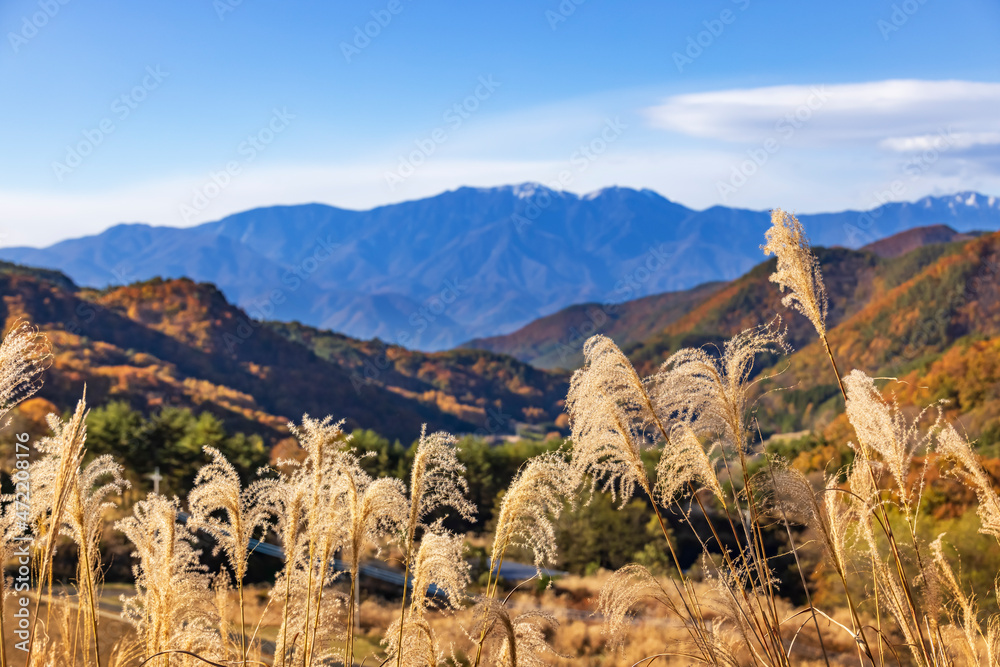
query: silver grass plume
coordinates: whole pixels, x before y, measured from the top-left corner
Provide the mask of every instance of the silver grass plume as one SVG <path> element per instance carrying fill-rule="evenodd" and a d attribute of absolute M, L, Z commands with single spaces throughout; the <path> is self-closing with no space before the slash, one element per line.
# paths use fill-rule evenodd
<path fill-rule="evenodd" d="M 401 546 L 405 565 L 404 577 L 408 577 L 412 565 L 414 545 L 417 528 L 423 524 L 427 516 L 437 509 L 448 507 L 456 510 L 464 518 L 471 521 L 475 516 L 475 506 L 467 499 L 468 485 L 464 475 L 466 468 L 457 458 L 456 439 L 447 433 L 440 432 L 427 436 L 425 423 L 422 427 L 411 472 L 410 487 L 410 512 Z M 396 641 L 398 645 L 403 645 L 406 608 L 406 584 L 404 583 Z M 415 580 L 414 596 L 421 596 L 421 603 L 415 606 L 422 612 L 422 600 L 426 592 L 426 581 L 421 589 Z M 431 556 L 436 554 L 435 547 L 444 546 L 435 539 L 432 545 L 421 544 L 420 554 L 427 545 Z M 402 666 L 402 655 L 397 655 L 397 666 Z M 458 560 L 461 561 L 461 542 L 458 546 Z"/>
<path fill-rule="evenodd" d="M 974 596 L 966 595 L 944 554 L 943 533 L 931 544 L 930 548 L 939 578 L 951 596 L 952 605 L 957 608 L 959 615 L 956 625 L 961 631 L 962 640 L 959 644 L 967 664 L 973 665 L 979 662 L 977 646 L 981 632 L 977 616 L 978 610 Z"/>
<path fill-rule="evenodd" d="M 194 487 L 188 497 L 191 514 L 191 527 L 201 529 L 210 534 L 216 541 L 216 551 L 223 550 L 234 575 L 239 595 L 240 619 L 240 659 L 245 662 L 248 658 L 250 648 L 247 644 L 243 585 L 250 553 L 250 540 L 264 536 L 271 524 L 272 511 L 268 503 L 275 480 L 256 480 L 243 488 L 238 472 L 221 452 L 211 447 L 204 447 L 205 452 L 212 458 L 212 462 L 202 467 L 195 478 Z"/>
<path fill-rule="evenodd" d="M 530 610 L 521 613 L 511 619 L 512 639 L 509 635 L 501 645 L 496 660 L 497 667 L 545 667 L 551 661 L 544 659 L 548 656 L 568 658 L 557 653 L 548 642 L 545 635 L 544 626 L 553 628 L 559 625 L 558 620 L 552 615 L 541 610 Z M 506 630 L 507 626 L 501 623 Z"/>
<path fill-rule="evenodd" d="M 429 587 L 432 583 L 445 597 L 444 604 L 453 609 L 462 608 L 465 598 L 465 592 L 470 581 L 470 565 L 464 556 L 464 540 L 462 536 L 450 533 L 440 528 L 424 536 L 415 560 L 413 570 L 413 595 L 410 609 L 416 614 L 422 613 L 433 602 L 426 597 Z"/>
<path fill-rule="evenodd" d="M 654 603 L 666 609 L 669 614 L 684 618 L 672 597 L 646 568 L 638 564 L 631 563 L 614 572 L 602 588 L 597 603 L 597 612 L 604 616 L 603 634 L 608 637 L 608 647 L 612 650 L 623 649 L 636 616 L 636 607 L 645 602 Z M 741 664 L 733 655 L 731 631 L 714 623 L 703 632 L 690 634 L 691 640 L 700 654 L 711 657 L 711 664 L 737 667 Z M 685 654 L 684 649 L 678 649 L 678 655 Z"/>
<path fill-rule="evenodd" d="M 249 554 L 249 541 L 263 534 L 271 525 L 272 510 L 267 503 L 272 482 L 268 480 L 258 480 L 243 488 L 238 472 L 220 451 L 212 447 L 205 447 L 205 451 L 213 460 L 200 469 L 194 481 L 194 487 L 188 497 L 192 518 L 191 527 L 203 530 L 211 535 L 226 556 L 237 582 L 241 582 L 245 576 Z M 220 512 L 224 517 L 216 516 Z"/>
<path fill-rule="evenodd" d="M 435 634 L 428 621 L 422 617 L 407 618 L 402 633 L 402 642 L 397 641 L 400 633 L 399 624 L 399 619 L 395 619 L 388 629 L 381 643 L 386 647 L 387 657 L 384 664 L 397 660 L 402 667 L 435 667 L 443 661 L 444 655 L 438 648 Z M 403 649 L 400 655 L 400 645 Z"/>
<path fill-rule="evenodd" d="M 638 431 L 644 431 L 657 424 L 657 417 L 644 380 L 640 378 L 632 364 L 611 338 L 601 335 L 594 335 L 585 342 L 583 349 L 585 360 L 584 366 L 574 374 L 574 380 L 582 386 L 574 393 L 571 380 L 570 396 L 588 390 L 598 390 L 612 399 L 620 408 L 623 416 L 628 420 L 632 428 Z"/>
<path fill-rule="evenodd" d="M 856 519 L 855 525 L 869 553 L 872 570 L 873 579 L 880 606 L 895 620 L 918 665 L 922 662 L 920 642 L 910 619 L 910 612 L 904 588 L 890 570 L 881 552 L 872 517 L 878 506 L 882 503 L 865 461 L 861 461 L 852 466 L 848 476 L 848 485 L 856 500 L 856 510 L 853 514 Z"/>
<path fill-rule="evenodd" d="M 313 665 L 334 664 L 336 655 L 342 657 L 340 650 L 335 648 L 335 644 L 342 640 L 345 631 L 344 614 L 348 600 L 346 594 L 327 590 L 322 599 L 323 603 L 317 615 L 315 588 L 311 591 L 313 595 L 310 600 L 309 575 L 303 558 L 289 575 L 280 572 L 271 591 L 271 605 L 282 605 L 282 624 L 279 628 L 275 644 L 275 667 L 300 665 L 304 659 L 310 661 L 309 652 L 304 645 L 304 628 L 309 627 L 312 634 L 314 624 L 316 635 L 310 634 L 311 658 Z M 328 573 L 327 584 L 336 581 L 340 572 L 332 574 Z M 286 585 L 289 592 L 287 608 L 284 608 Z M 307 605 L 309 616 L 307 625 Z M 286 576 L 290 576 L 291 580 L 287 581 Z"/>
<path fill-rule="evenodd" d="M 334 503 L 330 495 L 336 479 L 344 469 L 356 468 L 356 458 L 351 452 L 343 451 L 343 446 L 350 442 L 350 436 L 342 431 L 343 420 L 336 422 L 329 416 L 321 420 L 311 419 L 307 413 L 303 417 L 301 427 L 289 422 L 288 427 L 308 456 L 302 463 L 284 462 L 284 467 L 293 470 L 282 474 L 286 485 L 280 494 L 299 493 L 289 485 L 300 484 L 307 493 L 304 520 L 310 560 L 323 553 L 332 554 L 346 538 L 347 530 L 334 514 L 341 508 Z M 282 536 L 290 540 L 294 522 L 287 522 Z M 289 508 L 290 498 L 282 502 L 282 507 Z"/>
<path fill-rule="evenodd" d="M 341 446 L 350 441 L 350 436 L 342 431 L 343 420 L 334 422 L 330 415 L 321 420 L 314 419 L 305 413 L 300 426 L 290 422 L 287 426 L 289 430 L 297 439 L 300 445 L 305 451 L 307 456 L 302 465 L 313 477 L 317 489 L 326 466 L 341 453 Z"/>
<path fill-rule="evenodd" d="M 84 398 L 78 401 L 75 411 L 68 421 L 64 422 L 55 414 L 48 414 L 47 423 L 53 434 L 37 441 L 35 447 L 41 456 L 31 467 L 33 500 L 39 500 L 31 504 L 31 522 L 36 528 L 36 535 L 48 541 L 54 540 L 54 529 L 61 525 L 68 497 L 76 483 L 76 478 L 83 460 L 86 435 L 87 406 Z"/>
<path fill-rule="evenodd" d="M 780 318 L 776 318 L 772 322 L 743 331 L 726 342 L 719 358 L 702 349 L 686 348 L 678 351 L 666 360 L 651 381 L 658 412 L 666 418 L 684 416 L 698 434 L 713 435 L 742 453 L 749 437 L 747 422 L 749 379 L 756 355 L 766 352 L 788 351 L 789 347 L 785 340 L 785 331 L 780 326 Z"/>
<path fill-rule="evenodd" d="M 31 466 L 33 499 L 28 523 L 38 541 L 40 563 L 38 580 L 41 587 L 48 585 L 48 601 L 51 609 L 52 597 L 51 593 L 52 561 L 58 536 L 64 520 L 69 497 L 76 485 L 76 480 L 83 460 L 86 435 L 86 403 L 85 396 L 77 404 L 75 411 L 68 421 L 64 422 L 55 414 L 48 415 L 47 421 L 53 435 L 40 439 L 35 446 L 41 457 Z M 33 653 L 42 596 L 38 595 L 36 604 L 25 663 L 39 659 L 41 655 Z"/>
<path fill-rule="evenodd" d="M 724 507 L 726 501 L 713 464 L 710 459 L 714 446 L 707 451 L 690 425 L 685 423 L 679 423 L 672 428 L 670 442 L 664 449 L 656 469 L 657 481 L 654 491 L 661 505 L 667 506 L 679 495 L 688 484 L 698 482 L 705 488 L 709 489 Z"/>
<path fill-rule="evenodd" d="M 711 655 L 714 663 L 728 667 L 741 667 L 747 662 L 738 659 L 735 654 L 742 649 L 751 652 L 757 663 L 773 664 L 760 654 L 765 645 L 752 617 L 754 613 L 748 610 L 747 601 L 736 597 L 732 592 L 746 588 L 758 607 L 761 602 L 758 597 L 765 594 L 753 581 L 747 570 L 740 565 L 734 570 L 718 570 L 718 577 L 709 576 L 708 581 L 714 582 L 715 589 L 714 594 L 704 596 L 705 606 L 713 610 L 717 616 L 712 629 L 703 640 L 706 644 L 702 652 Z"/>
<path fill-rule="evenodd" d="M 286 562 L 293 563 L 297 561 L 304 532 L 306 528 L 306 517 L 308 506 L 309 489 L 304 468 L 297 467 L 287 474 L 280 475 L 277 481 L 269 487 L 269 500 L 275 516 L 275 529 L 284 551 Z"/>
<path fill-rule="evenodd" d="M 766 255 L 777 255 L 777 269 L 770 277 L 770 281 L 778 284 L 782 291 L 787 289 L 789 293 L 783 297 L 782 304 L 787 307 L 794 307 L 810 319 L 820 337 L 826 337 L 827 297 L 818 260 L 811 251 L 809 242 L 797 217 L 775 208 L 772 212 L 772 226 L 765 234 L 766 244 L 761 247 Z"/>
<path fill-rule="evenodd" d="M 135 504 L 132 515 L 118 522 L 115 527 L 124 533 L 134 547 L 133 557 L 138 561 L 133 568 L 137 595 L 130 597 L 122 596 L 124 618 L 136 628 L 145 656 L 150 656 L 169 648 L 179 648 L 210 657 L 218 657 L 218 636 L 213 627 L 216 621 L 212 613 L 211 579 L 199 561 L 200 552 L 193 548 L 194 537 L 189 528 L 178 521 L 179 501 L 152 494 Z M 168 656 L 158 659 L 163 666 L 168 665 Z"/>
<path fill-rule="evenodd" d="M 437 603 L 456 610 L 463 606 L 466 596 L 465 592 L 470 582 L 470 564 L 464 559 L 464 541 L 462 537 L 446 531 L 435 525 L 431 531 L 424 536 L 413 564 L 412 596 L 408 613 L 402 617 L 402 627 L 398 617 L 389 627 L 383 640 L 390 661 L 394 655 L 400 665 L 434 665 L 440 657 L 434 633 L 424 616 L 425 612 Z M 445 598 L 438 603 L 427 596 L 428 589 L 432 583 Z"/>
<path fill-rule="evenodd" d="M 354 642 L 353 625 L 358 611 L 354 599 L 362 550 L 368 544 L 380 550 L 379 540 L 398 534 L 403 530 L 408 515 L 409 505 L 406 497 L 404 484 L 399 479 L 387 478 L 372 479 L 355 461 L 342 468 L 333 488 L 331 496 L 334 500 L 334 504 L 342 506 L 348 519 L 348 538 L 351 585 L 348 609 L 344 664 L 349 664 L 353 659 L 353 646 Z"/>
<path fill-rule="evenodd" d="M 20 320 L 15 322 L 0 345 L 0 420 L 19 403 L 36 393 L 42 384 L 42 374 L 51 362 L 51 351 L 47 338 L 26 322 Z"/>
<path fill-rule="evenodd" d="M 788 466 L 786 461 L 776 460 L 770 464 L 771 473 L 765 477 L 771 493 L 767 503 L 778 515 L 809 527 L 818 535 L 824 548 L 824 554 L 832 563 L 843 586 L 852 620 L 853 631 L 857 634 L 862 623 L 849 588 L 847 540 L 856 509 L 853 504 L 844 501 L 838 485 L 838 474 L 827 475 L 822 490 L 817 492 L 802 472 Z M 865 476 L 864 481 L 870 485 L 870 479 Z M 861 468 L 857 466 L 856 471 L 861 473 Z"/>
<path fill-rule="evenodd" d="M 284 469 L 269 489 L 269 502 L 273 508 L 276 518 L 275 530 L 281 543 L 284 555 L 285 565 L 282 575 L 276 579 L 275 587 L 271 591 L 272 601 L 277 600 L 281 605 L 281 619 L 275 654 L 282 657 L 281 664 L 285 663 L 289 627 L 291 618 L 290 613 L 292 606 L 292 584 L 297 578 L 297 569 L 301 567 L 305 542 L 306 518 L 308 507 L 309 491 L 307 483 L 307 476 L 303 468 L 284 461 L 278 463 L 279 469 Z M 279 598 L 279 590 L 284 591 Z"/>
<path fill-rule="evenodd" d="M 557 548 L 553 521 L 561 512 L 569 492 L 577 487 L 576 478 L 564 456 L 558 452 L 550 452 L 533 457 L 518 471 L 503 497 L 499 511 L 491 554 L 492 567 L 497 567 L 508 547 L 519 546 L 531 550 L 537 569 L 554 561 Z"/>
<path fill-rule="evenodd" d="M 396 478 L 383 478 L 373 479 L 356 465 L 344 470 L 336 485 L 334 495 L 344 502 L 350 519 L 349 540 L 351 566 L 356 569 L 365 546 L 370 545 L 378 549 L 380 540 L 398 533 L 406 521 L 408 504 L 403 483 Z"/>
<path fill-rule="evenodd" d="M 776 460 L 771 463 L 771 472 L 760 474 L 770 489 L 768 504 L 773 513 L 787 517 L 791 521 L 810 527 L 822 538 L 826 553 L 840 571 L 845 571 L 847 564 L 847 549 L 846 542 L 849 524 L 852 520 L 852 508 L 843 502 L 838 490 L 837 474 L 826 476 L 824 486 L 818 493 L 803 473 L 787 465 L 786 461 Z"/>
<path fill-rule="evenodd" d="M 986 640 L 987 664 L 992 665 L 1000 663 L 1000 614 L 995 614 L 988 618 Z M 998 598 L 1000 598 L 1000 584 L 996 588 Z"/>
<path fill-rule="evenodd" d="M 301 615 L 301 651 L 306 661 L 315 654 L 316 640 L 315 633 L 320 631 L 320 618 L 324 616 L 323 604 L 323 590 L 330 576 L 330 561 L 337 550 L 346 546 L 349 538 L 349 519 L 343 502 L 337 502 L 333 496 L 335 483 L 343 468 L 354 466 L 356 457 L 342 448 L 351 440 L 342 430 L 343 420 L 336 422 L 329 415 L 320 421 L 304 414 L 301 427 L 289 422 L 288 427 L 306 453 L 306 459 L 300 464 L 289 461 L 280 466 L 286 470 L 282 475 L 285 486 L 276 490 L 280 496 L 295 492 L 286 484 L 302 484 L 307 494 L 305 509 L 302 562 L 300 567 L 294 560 L 286 561 L 285 587 L 294 587 L 300 580 L 304 581 L 305 599 L 304 611 Z M 287 618 L 279 639 L 282 649 L 278 652 L 284 657 L 289 622 Z M 291 539 L 292 522 L 287 522 L 282 537 Z M 288 612 L 289 604 L 295 601 L 290 596 L 284 606 L 283 615 Z M 293 570 L 298 567 L 305 569 L 302 573 Z M 289 479 L 290 474 L 296 476 L 294 481 Z M 280 506 L 287 507 L 286 500 Z"/>
<path fill-rule="evenodd" d="M 615 571 L 601 589 L 597 602 L 597 610 L 604 618 L 603 633 L 609 638 L 608 643 L 611 650 L 623 647 L 628 635 L 628 631 L 636 616 L 635 607 L 645 600 L 653 601 L 665 607 L 671 612 L 679 616 L 679 611 L 667 592 L 650 572 L 642 565 L 631 563 Z"/>
<path fill-rule="evenodd" d="M 968 486 L 976 492 L 978 500 L 977 513 L 981 522 L 980 532 L 989 535 L 1000 541 L 1000 497 L 994 488 L 991 480 L 984 470 L 970 443 L 950 425 L 946 425 L 937 435 L 936 449 L 942 455 L 958 462 L 962 468 L 959 474 Z"/>
<path fill-rule="evenodd" d="M 456 440 L 452 435 L 442 432 L 427 435 L 425 424 L 418 442 L 410 479 L 410 512 L 406 527 L 406 543 L 403 548 L 411 549 L 416 530 L 430 513 L 441 508 L 452 508 L 463 518 L 471 522 L 475 517 L 476 506 L 467 499 L 468 483 L 464 477 L 466 467 L 457 459 Z"/>
<path fill-rule="evenodd" d="M 130 485 L 122 476 L 122 467 L 108 454 L 96 458 L 76 474 L 74 487 L 68 496 L 63 529 L 63 533 L 69 536 L 78 547 L 78 581 L 82 584 L 89 599 L 89 605 L 83 607 L 92 629 L 95 651 L 99 650 L 98 611 L 99 580 L 102 571 L 100 560 L 100 539 L 104 526 L 104 515 L 107 510 L 116 507 L 116 503 L 106 500 L 108 496 L 119 493 Z"/>
<path fill-rule="evenodd" d="M 854 370 L 842 379 L 847 394 L 846 414 L 858 437 L 863 457 L 870 460 L 872 452 L 877 454 L 890 473 L 899 491 L 904 508 L 909 513 L 913 496 L 907 484 L 907 480 L 913 458 L 916 452 L 929 446 L 929 436 L 921 436 L 918 426 L 919 417 L 912 421 L 908 420 L 895 402 L 887 403 L 875 387 L 874 379 L 859 370 Z"/>
<path fill-rule="evenodd" d="M 212 579 L 211 591 L 213 600 L 213 613 L 219 620 L 219 650 L 224 657 L 222 661 L 237 664 L 244 660 L 243 649 L 244 633 L 241 633 L 239 628 L 233 628 L 230 620 L 232 603 L 231 599 L 233 590 L 228 573 L 224 569 L 217 572 Z"/>
<path fill-rule="evenodd" d="M 648 445 L 647 432 L 655 439 L 661 429 L 645 386 L 629 361 L 611 339 L 600 335 L 589 338 L 584 346 L 585 365 L 573 374 L 565 408 L 570 418 L 573 472 L 580 478 L 590 477 L 592 490 L 600 488 L 624 505 L 634 494 L 637 486 L 652 497 L 646 469 L 641 457 L 643 447 Z"/>
<path fill-rule="evenodd" d="M 552 626 L 559 625 L 555 618 L 540 610 L 531 610 L 512 618 L 502 602 L 488 598 L 482 600 L 477 606 L 481 619 L 470 634 L 482 634 L 484 643 L 496 647 L 492 650 L 493 664 L 497 667 L 541 667 L 548 664 L 545 660 L 546 654 L 566 658 L 556 653 L 546 640 L 542 627 L 543 623 Z"/>
<path fill-rule="evenodd" d="M 94 459 L 76 475 L 76 487 L 69 495 L 63 531 L 81 548 L 81 554 L 90 553 L 96 560 L 99 556 L 98 546 L 103 526 L 103 516 L 106 511 L 116 507 L 117 503 L 106 499 L 109 495 L 118 494 L 131 485 L 122 475 L 123 468 L 109 455 L 103 455 Z M 95 559 L 94 567 L 98 565 Z"/>

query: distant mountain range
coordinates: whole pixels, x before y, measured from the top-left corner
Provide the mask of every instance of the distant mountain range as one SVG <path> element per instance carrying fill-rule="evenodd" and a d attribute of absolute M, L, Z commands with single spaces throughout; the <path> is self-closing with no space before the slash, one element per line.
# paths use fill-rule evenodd
<path fill-rule="evenodd" d="M 260 434 L 273 445 L 290 437 L 285 425 L 303 414 L 345 416 L 349 426 L 370 428 L 409 443 L 423 424 L 456 432 L 496 436 L 527 431 L 542 435 L 566 431 L 564 404 L 570 371 L 580 366 L 583 340 L 597 332 L 613 337 L 645 375 L 680 347 L 718 345 L 738 332 L 781 315 L 794 351 L 789 357 L 760 359 L 774 378 L 762 383 L 758 416 L 763 432 L 812 430 L 838 441 L 839 392 L 809 320 L 781 305 L 781 293 L 768 279 L 776 263 L 771 257 L 736 279 L 614 304 L 582 304 L 543 318 L 512 334 L 478 342 L 491 350 L 463 349 L 426 354 L 294 323 L 252 321 L 214 286 L 185 279 L 146 281 L 99 291 L 78 287 L 62 273 L 0 262 L 0 321 L 6 329 L 22 316 L 40 327 L 51 339 L 55 359 L 37 400 L 48 404 L 39 414 L 72 406 L 84 387 L 93 405 L 121 399 L 148 413 L 168 404 L 212 412 L 234 430 Z M 943 228 L 912 229 L 857 250 L 816 247 L 829 297 L 829 338 L 843 369 L 862 368 L 875 375 L 900 377 L 905 383 L 895 386 L 904 405 L 925 405 L 947 398 L 946 410 L 984 443 L 1000 443 L 1000 233 L 974 235 Z"/>
<path fill-rule="evenodd" d="M 471 339 L 505 334 L 568 306 L 587 302 L 612 303 L 739 277 L 763 259 L 758 249 L 770 220 L 768 212 L 718 207 L 696 212 L 648 190 L 610 188 L 582 196 L 530 184 L 492 188 L 462 188 L 429 198 L 357 212 L 316 204 L 255 209 L 191 228 L 154 227 L 143 224 L 120 224 L 100 234 L 61 242 L 45 248 L 1 248 L 0 259 L 62 271 L 80 285 L 100 288 L 160 277 L 210 282 L 256 319 L 295 321 L 364 339 L 377 338 L 415 349 L 442 350 Z M 816 245 L 858 247 L 911 228 L 944 224 L 959 232 L 1000 229 L 1000 199 L 970 192 L 942 197 L 928 197 L 912 203 L 889 203 L 867 212 L 852 211 L 799 216 Z"/>

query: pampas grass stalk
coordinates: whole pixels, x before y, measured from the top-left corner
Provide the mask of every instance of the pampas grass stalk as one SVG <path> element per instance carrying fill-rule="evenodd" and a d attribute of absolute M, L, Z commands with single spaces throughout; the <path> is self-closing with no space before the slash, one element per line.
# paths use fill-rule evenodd
<path fill-rule="evenodd" d="M 827 336 L 826 318 L 828 309 L 826 294 L 819 263 L 812 251 L 800 222 L 779 208 L 772 211 L 772 226 L 766 233 L 767 243 L 761 247 L 766 255 L 777 255 L 777 269 L 769 279 L 790 292 L 781 301 L 787 307 L 794 307 L 807 317 L 815 328 L 832 367 L 847 408 L 850 413 L 849 387 L 846 387 Z M 904 569 L 903 560 L 883 502 L 876 502 L 872 509 L 877 513 L 888 539 L 896 571 L 919 643 L 919 659 L 930 664 L 929 648 Z M 860 450 L 864 455 L 862 465 L 870 473 L 873 490 L 878 488 L 870 460 L 867 455 L 869 445 L 862 443 Z M 894 466 L 898 483 L 901 461 L 898 452 L 887 461 Z M 869 415 L 873 412 L 863 408 L 856 411 L 852 423 Z"/>
<path fill-rule="evenodd" d="M 100 667 L 100 646 L 98 626 L 98 579 L 101 573 L 99 542 L 103 525 L 103 513 L 116 505 L 105 500 L 106 496 L 119 493 L 130 484 L 122 477 L 122 468 L 108 454 L 95 459 L 75 475 L 68 501 L 65 522 L 67 530 L 79 549 L 78 566 L 79 578 L 87 596 L 87 606 L 82 605 L 93 643 L 96 665 Z"/>
<path fill-rule="evenodd" d="M 13 408 L 36 393 L 42 385 L 42 373 L 51 361 L 51 352 L 48 339 L 25 321 L 17 320 L 7 333 L 0 347 L 0 421 Z M 16 516 L 14 499 L 6 498 L 7 504 L 0 515 L 0 567 L 12 557 L 16 541 L 30 528 Z M 7 667 L 8 661 L 5 642 L 1 639 L 5 625 L 3 602 L 6 598 L 6 578 L 0 575 L 0 667 Z"/>
<path fill-rule="evenodd" d="M 351 454 L 340 450 L 351 439 L 341 429 L 343 421 L 334 422 L 329 416 L 321 420 L 310 418 L 307 413 L 303 418 L 301 427 L 289 422 L 288 427 L 306 453 L 306 457 L 301 466 L 300 483 L 308 486 L 309 500 L 305 511 L 306 567 L 306 602 L 302 630 L 302 666 L 306 667 L 314 652 L 329 559 L 345 537 L 340 534 L 342 521 L 331 495 L 331 487 L 343 467 L 350 465 Z M 287 576 L 291 569 L 286 568 L 286 585 L 291 586 L 291 578 Z M 287 616 L 287 598 L 283 614 Z M 287 640 L 287 632 L 282 636 Z"/>
<path fill-rule="evenodd" d="M 189 497 L 192 515 L 192 526 L 210 533 L 226 556 L 235 579 L 238 592 L 240 620 L 240 648 L 241 664 L 246 664 L 249 648 L 247 644 L 244 593 L 244 582 L 249 555 L 249 544 L 255 535 L 264 533 L 270 525 L 271 515 L 267 503 L 273 483 L 269 480 L 258 480 L 243 488 L 237 471 L 218 450 L 206 446 L 205 451 L 213 461 L 200 469 L 195 479 L 195 486 Z M 216 516 L 217 512 L 224 514 L 224 519 Z"/>
<path fill-rule="evenodd" d="M 357 612 L 356 596 L 361 553 L 367 544 L 377 545 L 379 539 L 399 532 L 406 520 L 408 505 L 402 482 L 388 478 L 371 479 L 359 466 L 355 465 L 343 470 L 339 480 L 338 496 L 342 497 L 347 509 L 349 520 L 348 534 L 350 586 L 345 644 L 344 666 L 353 665 L 354 629 Z"/>
<path fill-rule="evenodd" d="M 282 667 L 284 667 L 288 658 L 287 633 L 291 619 L 289 613 L 291 586 L 299 560 L 299 549 L 305 522 L 307 488 L 302 469 L 298 468 L 290 473 L 284 474 L 272 488 L 271 502 L 275 508 L 277 519 L 277 532 L 283 548 L 285 565 L 283 574 L 284 582 L 284 594 L 280 627 L 281 637 L 278 647 Z"/>
<path fill-rule="evenodd" d="M 648 477 L 641 455 L 647 429 L 654 429 L 661 434 L 667 447 L 670 439 L 643 381 L 639 377 L 631 363 L 610 338 L 595 335 L 584 344 L 585 365 L 573 374 L 567 399 L 567 411 L 570 417 L 573 474 L 580 480 L 590 477 L 591 492 L 599 488 L 625 504 L 635 493 L 638 486 L 648 497 L 667 545 L 672 561 L 685 592 L 680 593 L 685 609 L 694 626 L 691 632 L 704 635 L 704 626 L 697 600 L 683 571 Z M 708 642 L 702 636 L 696 643 L 707 647 Z"/>
<path fill-rule="evenodd" d="M 218 643 L 218 637 L 211 629 L 216 621 L 209 612 L 212 606 L 210 577 L 199 561 L 200 552 L 193 549 L 194 536 L 189 527 L 179 522 L 179 500 L 151 494 L 134 505 L 132 515 L 121 520 L 115 525 L 134 545 L 136 596 L 123 599 L 123 617 L 137 629 L 143 653 L 147 659 L 173 648 L 202 653 L 213 650 Z M 166 653 L 158 663 L 162 667 L 170 667 L 170 655 Z"/>
<path fill-rule="evenodd" d="M 475 506 L 467 500 L 468 484 L 464 478 L 465 468 L 458 460 L 454 437 L 445 433 L 436 433 L 427 437 L 425 424 L 418 442 L 410 479 L 410 510 L 405 530 L 402 547 L 404 562 L 404 576 L 400 611 L 398 645 L 402 646 L 405 621 L 407 594 L 416 530 L 431 512 L 441 508 L 453 508 L 463 518 L 470 521 L 475 517 Z M 402 651 L 397 651 L 397 667 L 402 667 Z M 414 596 L 419 593 L 415 587 Z"/>
<path fill-rule="evenodd" d="M 87 408 L 84 394 L 68 422 L 64 422 L 54 415 L 49 415 L 48 424 L 54 435 L 41 439 L 35 447 L 43 456 L 33 466 L 33 483 L 35 494 L 42 501 L 32 506 L 32 523 L 41 542 L 40 551 L 38 584 L 47 587 L 48 612 L 52 610 L 52 561 L 59 532 L 70 496 L 74 489 L 84 455 Z M 38 595 L 36 603 L 25 660 L 25 664 L 30 664 L 37 634 L 40 605 L 44 596 Z"/>
<path fill-rule="evenodd" d="M 531 459 L 518 471 L 501 501 L 490 558 L 490 567 L 481 615 L 481 627 L 474 666 L 480 665 L 484 643 L 493 624 L 488 619 L 496 603 L 494 599 L 499 582 L 500 571 L 508 548 L 514 544 L 532 551 L 537 569 L 552 562 L 556 553 L 556 539 L 552 520 L 560 515 L 566 498 L 566 489 L 576 488 L 576 476 L 562 453 L 553 452 L 539 455 Z"/>

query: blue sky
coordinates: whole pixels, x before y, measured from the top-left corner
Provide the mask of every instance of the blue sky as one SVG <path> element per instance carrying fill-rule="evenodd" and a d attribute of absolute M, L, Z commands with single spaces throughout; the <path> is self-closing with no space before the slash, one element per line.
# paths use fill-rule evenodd
<path fill-rule="evenodd" d="M 536 180 L 580 193 L 614 185 L 650 188 L 695 209 L 720 204 L 762 209 L 779 206 L 805 212 L 869 207 L 896 181 L 899 200 L 969 189 L 1000 195 L 1000 2 L 982 0 L 845 0 L 835 3 L 747 0 L 692 2 L 526 1 L 450 3 L 415 0 L 366 0 L 347 3 L 235 0 L 135 3 L 74 0 L 7 0 L 0 5 L 3 150 L 0 154 L 0 245 L 44 245 L 130 220 L 177 226 L 212 220 L 255 206 L 316 201 L 357 209 L 435 194 L 461 185 L 487 186 Z"/>

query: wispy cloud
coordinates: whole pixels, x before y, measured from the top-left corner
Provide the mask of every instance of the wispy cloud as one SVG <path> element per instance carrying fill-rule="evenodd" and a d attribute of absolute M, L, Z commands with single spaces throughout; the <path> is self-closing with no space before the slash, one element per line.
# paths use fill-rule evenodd
<path fill-rule="evenodd" d="M 752 143 L 784 122 L 794 121 L 797 113 L 808 116 L 809 130 L 799 134 L 802 145 L 841 146 L 846 142 L 877 145 L 888 150 L 910 150 L 919 143 L 919 137 L 927 137 L 946 129 L 966 137 L 966 142 L 991 143 L 1000 129 L 1000 84 L 965 81 L 887 80 L 872 82 L 823 85 L 789 85 L 675 95 L 645 110 L 648 120 L 655 127 L 694 137 L 740 143 Z"/>
<path fill-rule="evenodd" d="M 940 133 L 914 136 L 898 137 L 887 138 L 879 142 L 878 147 L 891 151 L 906 152 L 939 149 L 942 138 Z M 995 146 L 1000 145 L 1000 132 L 953 132 L 948 135 L 952 146 L 958 150 L 964 150 L 982 146 Z"/>

